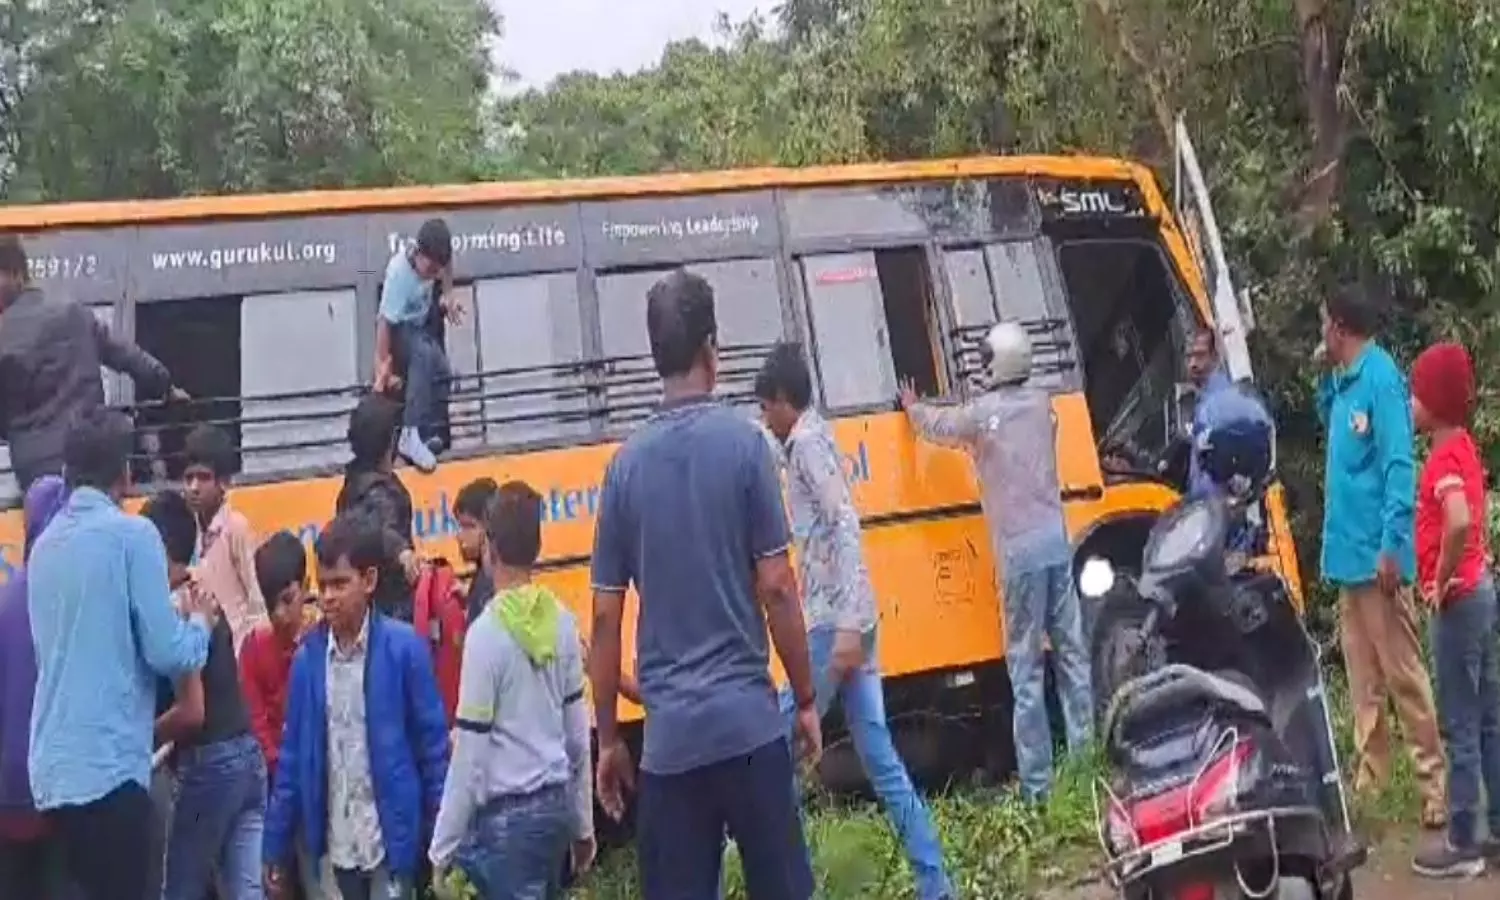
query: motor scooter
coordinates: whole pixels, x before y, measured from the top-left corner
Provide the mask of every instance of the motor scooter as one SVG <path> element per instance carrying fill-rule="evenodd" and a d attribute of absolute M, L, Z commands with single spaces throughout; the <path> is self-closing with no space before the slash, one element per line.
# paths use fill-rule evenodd
<path fill-rule="evenodd" d="M 1183 501 L 1161 518 L 1148 539 L 1138 578 L 1119 573 L 1103 558 L 1084 562 L 1079 590 L 1099 605 L 1092 637 L 1095 691 L 1102 699 L 1097 722 L 1109 769 L 1094 789 L 1099 839 L 1107 857 L 1106 876 L 1126 900 L 1352 900 L 1352 872 L 1365 861 L 1366 851 L 1354 837 L 1340 773 L 1317 646 L 1306 631 L 1284 583 L 1276 573 L 1251 569 L 1243 555 L 1225 552 L 1226 538 L 1238 512 L 1235 502 L 1215 497 Z"/>

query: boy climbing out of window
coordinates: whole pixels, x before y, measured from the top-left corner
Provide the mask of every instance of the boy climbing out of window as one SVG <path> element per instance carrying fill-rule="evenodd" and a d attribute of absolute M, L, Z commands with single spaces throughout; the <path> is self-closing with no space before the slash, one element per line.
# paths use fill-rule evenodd
<path fill-rule="evenodd" d="M 981 503 L 991 535 L 992 551 L 1004 581 L 1003 606 L 1008 647 L 1006 660 L 1015 695 L 1014 734 L 1022 792 L 1029 801 L 1043 801 L 1051 788 L 1052 744 L 1044 693 L 1043 635 L 1051 639 L 1070 752 L 1082 750 L 1092 738 L 1093 712 L 1091 677 L 1078 597 L 1071 573 L 1072 550 L 1064 519 L 1056 453 L 1056 425 L 1048 392 L 1028 385 L 1033 364 L 1030 337 L 1020 324 L 1003 321 L 992 328 L 979 348 L 988 380 L 985 390 L 962 405 L 942 406 L 921 401 L 909 384 L 903 387 L 901 401 L 917 434 L 928 441 L 968 451 L 974 461 L 981 486 Z"/>
<path fill-rule="evenodd" d="M 273 897 L 286 897 L 296 837 L 303 841 L 310 859 L 329 857 L 342 900 L 415 900 L 425 835 L 432 834 L 448 764 L 449 735 L 428 649 L 412 628 L 371 608 L 385 557 L 380 529 L 360 516 L 339 516 L 321 532 L 315 547 L 323 622 L 306 635 L 292 662 L 284 733 L 266 820 L 264 855 L 267 883 Z"/>
<path fill-rule="evenodd" d="M 454 505 L 454 514 L 458 524 L 457 542 L 463 562 L 473 568 L 474 574 L 471 580 L 466 606 L 467 621 L 472 624 L 480 615 L 494 593 L 494 583 L 485 563 L 486 529 L 486 513 L 489 505 L 498 494 L 499 488 L 494 479 L 485 477 L 472 481 L 462 487 L 456 497 Z"/>
<path fill-rule="evenodd" d="M 252 732 L 250 716 L 241 689 L 230 627 L 222 616 L 213 627 L 206 664 L 201 672 L 188 675 L 179 682 L 176 702 L 157 722 L 158 741 L 173 741 L 176 788 L 167 843 L 162 900 L 200 900 L 215 881 L 216 870 L 225 900 L 259 900 L 263 896 L 259 852 L 263 833 L 266 786 L 265 760 Z M 179 590 L 203 590 L 189 570 L 197 536 L 195 514 L 182 494 L 166 491 L 151 497 L 141 513 L 156 526 L 165 546 L 170 584 Z"/>
<path fill-rule="evenodd" d="M 1500 864 L 1500 626 L 1496 590 L 1487 559 L 1486 476 L 1478 447 L 1467 428 L 1475 402 L 1475 379 L 1469 356 L 1461 345 L 1446 342 L 1426 349 L 1413 364 L 1410 380 L 1413 425 L 1431 436 L 1431 451 L 1420 473 L 1415 513 L 1415 530 L 1418 584 L 1434 611 L 1430 627 L 1436 687 L 1436 708 L 1449 761 L 1447 790 L 1449 807 L 1447 838 L 1417 853 L 1412 866 L 1418 874 L 1433 878 L 1476 877 L 1484 872 L 1486 856 Z M 1480 840 L 1479 819 L 1485 807 L 1481 796 L 1487 797 L 1488 839 Z"/>
<path fill-rule="evenodd" d="M 424 473 L 436 469 L 435 451 L 422 438 L 421 429 L 436 424 L 448 399 L 451 371 L 444 347 L 427 324 L 434 300 L 435 286 L 441 284 L 437 301 L 446 317 L 457 324 L 463 308 L 452 300 L 452 236 L 444 219 L 432 219 L 420 226 L 414 244 L 397 248 L 386 268 L 380 300 L 376 334 L 375 391 L 383 393 L 403 387 L 404 411 L 397 449 L 401 456 Z"/>
<path fill-rule="evenodd" d="M 185 497 L 194 514 L 197 526 L 194 554 L 197 576 L 218 601 L 233 635 L 236 652 L 242 647 L 247 635 L 267 618 L 266 602 L 258 585 L 253 557 L 257 540 L 247 519 L 230 505 L 226 492 L 235 467 L 235 451 L 229 437 L 223 430 L 211 425 L 200 425 L 190 432 L 184 442 L 185 466 L 182 477 Z"/>

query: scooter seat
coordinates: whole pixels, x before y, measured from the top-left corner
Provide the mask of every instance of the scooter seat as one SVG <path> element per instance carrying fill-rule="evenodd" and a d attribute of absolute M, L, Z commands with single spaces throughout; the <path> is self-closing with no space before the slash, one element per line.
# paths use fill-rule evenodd
<path fill-rule="evenodd" d="M 1250 716 L 1267 717 L 1269 713 L 1264 701 L 1251 688 L 1228 677 L 1181 664 L 1170 664 L 1149 674 L 1133 679 L 1122 685 L 1108 708 L 1104 722 L 1104 735 L 1111 745 L 1115 744 L 1122 730 L 1133 721 L 1152 717 L 1195 701 L 1205 701 L 1225 703 Z"/>

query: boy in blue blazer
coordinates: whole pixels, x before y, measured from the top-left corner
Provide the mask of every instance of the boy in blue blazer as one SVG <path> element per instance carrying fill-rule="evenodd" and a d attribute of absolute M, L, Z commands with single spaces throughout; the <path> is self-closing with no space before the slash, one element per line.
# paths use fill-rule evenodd
<path fill-rule="evenodd" d="M 431 835 L 444 786 L 449 750 L 446 716 L 426 646 L 409 625 L 382 615 L 370 606 L 384 559 L 382 534 L 358 517 L 338 517 L 323 530 L 315 544 L 323 622 L 306 637 L 292 664 L 279 766 L 266 815 L 264 850 L 267 890 L 274 899 L 288 895 L 295 863 L 295 839 L 300 837 L 313 861 L 329 855 L 343 900 L 414 900 L 423 852 Z"/>

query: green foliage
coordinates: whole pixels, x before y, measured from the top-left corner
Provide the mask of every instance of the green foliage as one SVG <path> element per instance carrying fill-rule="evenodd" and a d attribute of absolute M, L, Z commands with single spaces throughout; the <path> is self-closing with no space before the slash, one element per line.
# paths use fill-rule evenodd
<path fill-rule="evenodd" d="M 138 0 L 114 4 L 17 0 L 9 16 L 0 12 L 1 107 L 0 196 L 21 201 L 143 197 L 464 179 L 473 173 L 483 147 L 482 102 L 491 72 L 484 44 L 499 26 L 483 0 Z"/>
<path fill-rule="evenodd" d="M 945 853 L 945 861 L 959 897 L 1034 897 L 1049 887 L 1059 896 L 1072 896 L 1067 887 L 1095 879 L 1102 859 L 1094 803 L 1094 786 L 1104 771 L 1101 754 L 1065 760 L 1058 772 L 1051 801 L 1044 809 L 1022 803 L 1014 792 L 983 788 L 959 789 L 928 800 Z M 872 805 L 817 802 L 806 817 L 807 835 L 818 885 L 816 896 L 830 900 L 910 900 L 915 897 L 913 875 L 897 838 L 880 809 Z M 1394 776 L 1381 792 L 1354 803 L 1352 811 L 1360 834 L 1373 842 L 1415 823 L 1420 804 L 1408 755 L 1396 754 Z M 599 869 L 588 876 L 575 894 L 577 900 L 632 900 L 639 895 L 635 857 L 627 850 L 618 850 L 605 857 Z M 1347 770 L 1353 757 L 1349 696 L 1340 674 L 1330 671 L 1329 691 L 1340 755 Z M 746 896 L 738 859 L 731 848 L 723 882 L 727 900 L 742 900 Z"/>
<path fill-rule="evenodd" d="M 1144 159 L 1171 185 L 1171 123 L 1186 113 L 1205 166 L 1237 280 L 1255 299 L 1258 322 L 1251 349 L 1281 424 L 1283 466 L 1302 563 L 1315 576 L 1321 518 L 1321 433 L 1311 409 L 1310 349 L 1317 343 L 1318 299 L 1335 281 L 1359 278 L 1394 301 L 1388 342 L 1402 358 L 1437 337 L 1458 337 L 1470 347 L 1483 374 L 1500 355 L 1500 254 L 1500 11 L 1488 0 L 1223 0 L 784 0 L 772 20 L 722 21 L 715 41 L 674 43 L 648 71 L 620 76 L 569 75 L 544 88 L 489 100 L 486 43 L 498 27 L 484 0 L 14 0 L 0 7 L 0 198 L 14 202 L 492 178 L 572 177 L 774 164 L 787 165 L 1002 152 L 1106 153 Z M 1488 384 L 1475 428 L 1500 472 L 1500 398 Z"/>

